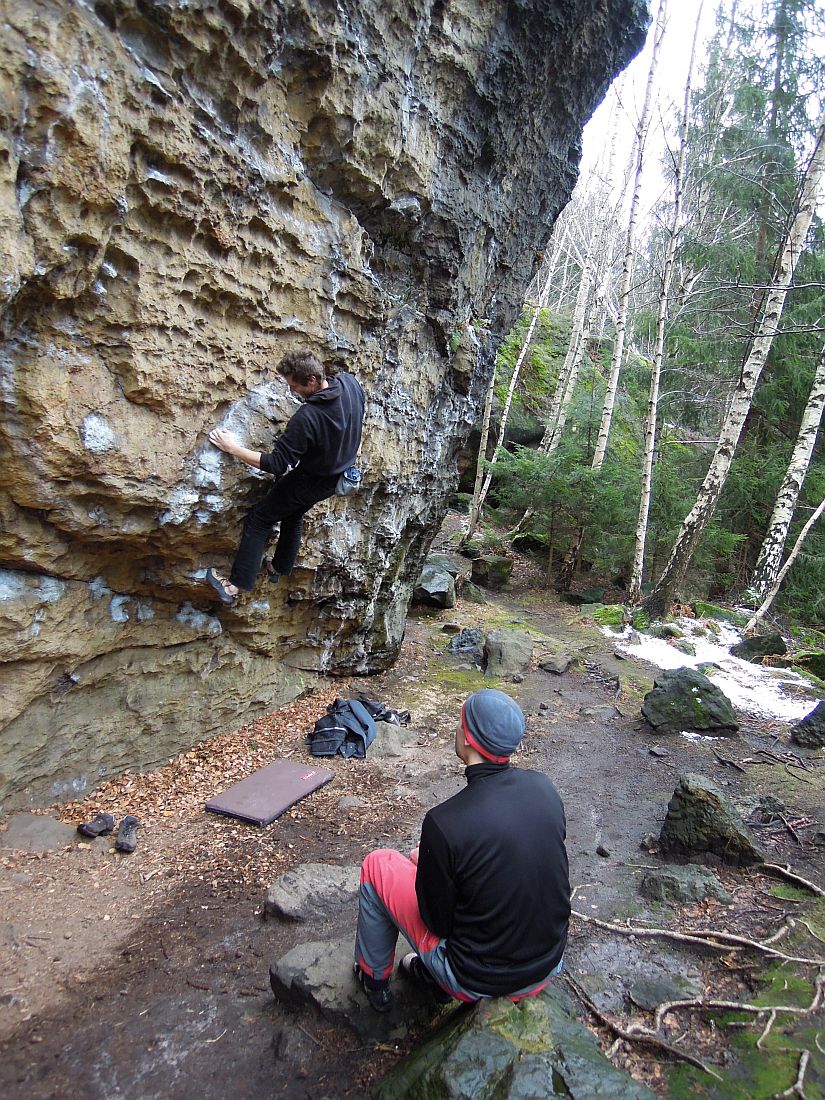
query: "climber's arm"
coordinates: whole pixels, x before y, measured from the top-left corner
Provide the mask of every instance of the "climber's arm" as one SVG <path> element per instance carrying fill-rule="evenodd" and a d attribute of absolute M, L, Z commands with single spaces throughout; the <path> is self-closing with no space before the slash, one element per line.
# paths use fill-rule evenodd
<path fill-rule="evenodd" d="M 254 451 L 241 445 L 233 434 L 226 429 L 216 428 L 209 433 L 209 440 L 221 450 L 234 456 L 253 468 L 261 469 L 261 451 Z"/>

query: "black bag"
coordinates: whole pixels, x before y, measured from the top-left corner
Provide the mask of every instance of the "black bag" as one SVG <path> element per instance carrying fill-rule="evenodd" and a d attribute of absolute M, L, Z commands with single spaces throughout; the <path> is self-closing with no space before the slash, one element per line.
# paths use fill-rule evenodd
<path fill-rule="evenodd" d="M 370 712 L 361 701 L 354 699 L 347 700 L 337 699 L 328 707 L 328 713 L 316 722 L 313 731 L 306 736 L 313 756 L 332 756 L 338 753 L 346 758 L 365 758 L 367 749 L 376 736 L 375 722 Z"/>

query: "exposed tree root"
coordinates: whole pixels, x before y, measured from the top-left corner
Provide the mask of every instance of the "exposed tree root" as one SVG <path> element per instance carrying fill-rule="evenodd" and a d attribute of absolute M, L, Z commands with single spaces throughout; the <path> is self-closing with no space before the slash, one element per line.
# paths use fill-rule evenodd
<path fill-rule="evenodd" d="M 801 886 L 809 890 L 819 897 L 825 897 L 825 890 L 816 884 L 802 877 L 791 871 L 789 866 L 785 867 L 777 864 L 765 863 L 760 865 L 760 870 L 765 870 L 773 873 L 793 883 Z"/>
<path fill-rule="evenodd" d="M 674 1058 L 691 1064 L 718 1080 L 722 1080 L 721 1076 L 702 1060 L 672 1046 L 647 1029 L 642 1028 L 637 1025 L 629 1029 L 624 1029 L 600 1011 L 594 1004 L 590 998 L 572 978 L 566 975 L 564 980 L 590 1012 L 619 1039 L 632 1043 L 641 1043 L 662 1051 Z M 611 1053 L 615 1051 L 616 1042 L 610 1048 Z"/>
<path fill-rule="evenodd" d="M 711 929 L 699 930 L 681 933 L 663 929 L 612 924 L 573 910 L 572 915 L 579 919 L 620 935 L 670 939 L 679 942 L 697 944 L 718 950 L 728 950 L 743 949 L 755 950 L 787 962 L 818 967 L 825 967 L 825 958 L 811 958 L 788 955 L 767 944 L 732 934 Z"/>

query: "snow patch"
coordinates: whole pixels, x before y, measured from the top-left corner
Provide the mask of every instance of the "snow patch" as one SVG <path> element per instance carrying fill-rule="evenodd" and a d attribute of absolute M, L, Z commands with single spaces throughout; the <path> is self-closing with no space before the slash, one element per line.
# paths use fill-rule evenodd
<path fill-rule="evenodd" d="M 757 665 L 729 654 L 730 647 L 741 640 L 742 632 L 729 623 L 716 622 L 718 633 L 699 633 L 703 628 L 702 621 L 680 617 L 675 621 L 695 650 L 695 655 L 683 653 L 663 639 L 654 638 L 628 628 L 618 633 L 605 626 L 601 632 L 618 642 L 616 649 L 621 653 L 639 658 L 665 670 L 711 664 L 719 667 L 703 670 L 708 677 L 726 696 L 735 708 L 754 717 L 783 720 L 792 723 L 798 721 L 813 709 L 810 683 L 793 670 Z"/>
<path fill-rule="evenodd" d="M 108 422 L 101 414 L 94 412 L 89 414 L 84 418 L 80 430 L 81 439 L 85 448 L 93 453 L 104 453 L 114 450 L 116 445 L 114 432 Z"/>

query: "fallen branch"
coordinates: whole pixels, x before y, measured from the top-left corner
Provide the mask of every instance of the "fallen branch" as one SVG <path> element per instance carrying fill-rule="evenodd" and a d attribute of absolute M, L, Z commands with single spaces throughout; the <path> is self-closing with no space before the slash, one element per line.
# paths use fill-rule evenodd
<path fill-rule="evenodd" d="M 808 889 L 816 895 L 821 897 L 825 897 L 825 891 L 816 884 L 802 877 L 791 871 L 789 866 L 785 867 L 776 864 L 768 863 L 764 863 L 760 865 L 760 870 L 764 870 L 775 873 L 791 882 L 804 887 Z"/>
<path fill-rule="evenodd" d="M 710 929 L 681 933 L 664 929 L 617 925 L 602 921 L 597 918 L 573 910 L 572 915 L 580 919 L 621 935 L 671 939 L 680 942 L 698 944 L 719 950 L 744 949 L 756 950 L 784 961 L 820 967 L 825 967 L 825 958 L 821 959 L 793 956 L 784 953 L 763 943 L 739 936 Z"/>
<path fill-rule="evenodd" d="M 716 1079 L 722 1081 L 721 1076 L 700 1059 L 675 1048 L 644 1028 L 630 1030 L 622 1028 L 598 1009 L 587 994 L 578 985 L 572 978 L 566 975 L 564 980 L 591 1013 L 619 1039 L 630 1042 L 640 1042 L 659 1050 L 663 1051 L 678 1060 L 684 1061 L 702 1070 Z"/>

